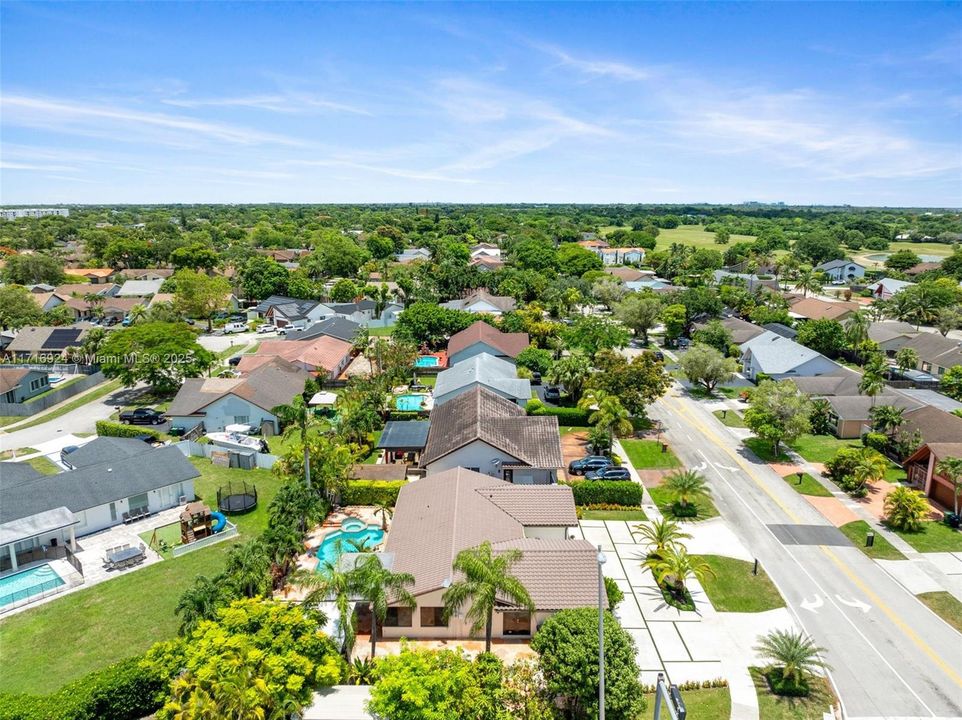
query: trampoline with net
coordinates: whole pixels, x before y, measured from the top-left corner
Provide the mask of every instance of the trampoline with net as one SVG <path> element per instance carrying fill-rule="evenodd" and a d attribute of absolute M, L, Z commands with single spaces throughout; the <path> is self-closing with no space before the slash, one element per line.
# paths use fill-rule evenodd
<path fill-rule="evenodd" d="M 217 499 L 218 509 L 223 513 L 241 513 L 253 509 L 257 503 L 257 491 L 255 486 L 244 481 L 231 481 L 217 489 Z"/>

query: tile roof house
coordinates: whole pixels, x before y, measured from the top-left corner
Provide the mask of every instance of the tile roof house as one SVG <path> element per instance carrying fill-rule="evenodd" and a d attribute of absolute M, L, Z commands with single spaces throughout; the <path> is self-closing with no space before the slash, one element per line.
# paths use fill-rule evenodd
<path fill-rule="evenodd" d="M 653 277 L 656 273 L 653 271 L 644 271 L 629 267 L 605 267 L 604 272 L 621 280 L 624 282 L 637 281 L 647 277 Z"/>
<path fill-rule="evenodd" d="M 900 292 L 908 287 L 914 286 L 916 283 L 889 278 L 883 278 L 880 280 L 867 286 L 872 293 L 873 297 L 877 299 L 888 300 Z"/>
<path fill-rule="evenodd" d="M 147 281 L 164 280 L 172 276 L 175 271 L 169 268 L 128 268 L 116 272 L 116 274 L 128 280 L 143 280 Z"/>
<path fill-rule="evenodd" d="M 261 429 L 267 422 L 276 434 L 281 430 L 279 421 L 272 408 L 290 403 L 295 396 L 302 393 L 309 374 L 296 365 L 278 357 L 270 357 L 265 363 L 260 365 L 241 378 L 187 378 L 176 395 L 167 412 L 172 426 L 182 427 L 189 431 L 203 421 L 206 432 L 222 431 L 230 424 L 245 424 Z"/>
<path fill-rule="evenodd" d="M 755 381 L 760 372 L 772 379 L 779 380 L 803 376 L 816 376 L 832 373 L 840 367 L 828 358 L 813 350 L 769 331 L 763 333 L 741 345 L 743 371 L 746 377 Z"/>
<path fill-rule="evenodd" d="M 91 284 L 99 284 L 108 282 L 110 278 L 118 272 L 109 268 L 69 268 L 66 272 L 71 275 L 86 277 Z"/>
<path fill-rule="evenodd" d="M 958 365 L 962 365 L 962 342 L 956 339 L 947 338 L 937 333 L 922 332 L 902 343 L 902 347 L 909 347 L 915 350 L 919 358 L 918 369 L 933 376 L 940 377 L 951 368 Z"/>
<path fill-rule="evenodd" d="M 821 397 L 859 395 L 858 387 L 862 378 L 861 374 L 842 366 L 838 366 L 834 371 L 817 376 L 789 378 L 801 392 L 807 393 L 813 397 Z"/>
<path fill-rule="evenodd" d="M 515 364 L 485 353 L 480 353 L 460 362 L 441 372 L 437 376 L 433 394 L 435 407 L 442 405 L 461 394 L 477 387 L 483 387 L 524 408 L 531 397 L 531 385 L 528 379 L 518 378 Z"/>
<path fill-rule="evenodd" d="M 505 262 L 499 258 L 501 257 L 493 257 L 485 255 L 481 255 L 469 261 L 469 266 L 475 267 L 482 272 L 491 272 L 499 269 L 505 266 Z"/>
<path fill-rule="evenodd" d="M 485 258 L 492 258 L 496 259 L 501 257 L 501 250 L 499 246 L 494 244 L 481 242 L 475 245 L 470 248 L 470 256 L 472 259 Z"/>
<path fill-rule="evenodd" d="M 923 445 L 904 462 L 909 483 L 947 510 L 956 511 L 956 508 L 962 508 L 962 497 L 957 496 L 954 486 L 948 478 L 938 472 L 937 468 L 942 460 L 953 458 L 962 458 L 962 440 L 954 442 L 927 443 Z"/>
<path fill-rule="evenodd" d="M 804 320 L 813 319 L 833 319 L 843 321 L 860 310 L 862 306 L 858 303 L 852 302 L 831 302 L 809 297 L 790 296 L 788 299 L 789 303 L 789 316 Z"/>
<path fill-rule="evenodd" d="M 863 433 L 863 429 L 867 426 L 871 427 L 871 411 L 873 407 L 873 399 L 863 395 L 837 395 L 825 398 L 830 406 L 829 418 L 833 425 L 836 436 L 842 439 L 860 438 Z M 923 404 L 903 394 L 887 389 L 887 392 L 874 397 L 874 407 L 889 405 L 908 411 L 921 408 Z"/>
<path fill-rule="evenodd" d="M 404 486 L 399 494 L 384 555 L 392 561 L 393 571 L 411 573 L 416 581 L 411 591 L 418 604 L 414 610 L 393 607 L 383 630 L 386 638 L 408 637 L 465 639 L 470 636 L 469 625 L 460 614 L 445 622 L 442 613 L 444 591 L 455 578 L 451 566 L 459 551 L 490 542 L 495 553 L 518 549 L 523 554 L 512 570 L 531 595 L 536 611 L 532 614 L 505 601 L 500 601 L 494 615 L 493 632 L 495 638 L 530 637 L 547 617 L 561 609 L 595 606 L 598 600 L 596 548 L 583 539 L 568 539 L 568 528 L 577 524 L 571 488 L 560 486 L 513 486 L 463 468 L 453 468 Z"/>
<path fill-rule="evenodd" d="M 958 443 L 962 437 L 962 418 L 929 405 L 926 405 L 917 409 L 906 411 L 903 415 L 903 422 L 899 431 L 911 436 L 917 431 L 921 436 L 922 443 Z"/>
<path fill-rule="evenodd" d="M 93 294 L 114 297 L 121 287 L 114 283 L 95 284 L 91 283 L 70 283 L 59 285 L 55 288 L 55 292 L 62 296 L 73 296 L 82 298 L 89 294 Z"/>
<path fill-rule="evenodd" d="M 448 363 L 452 365 L 481 353 L 486 353 L 490 355 L 504 359 L 513 359 L 530 344 L 528 333 L 504 333 L 486 322 L 478 320 L 467 328 L 451 336 L 447 347 Z"/>
<path fill-rule="evenodd" d="M 940 269 L 942 262 L 920 262 L 914 266 L 903 271 L 905 275 L 914 278 L 924 273 Z"/>
<path fill-rule="evenodd" d="M 835 282 L 845 282 L 855 280 L 864 276 L 865 272 L 865 267 L 848 259 L 836 259 L 819 264 L 814 267 L 814 270 L 822 272 L 832 279 Z"/>
<path fill-rule="evenodd" d="M 55 292 L 51 291 L 47 292 L 31 293 L 31 298 L 37 305 L 42 312 L 48 312 L 65 303 L 68 297 Z"/>
<path fill-rule="evenodd" d="M 718 321 L 732 334 L 732 342 L 737 345 L 741 345 L 746 342 L 766 332 L 762 327 L 736 317 L 727 317 Z M 703 322 L 694 324 L 695 330 L 705 329 L 710 322 Z"/>
<path fill-rule="evenodd" d="M 22 403 L 50 389 L 47 370 L 0 366 L 0 403 Z"/>
<path fill-rule="evenodd" d="M 242 355 L 236 370 L 244 374 L 248 373 L 275 358 L 283 359 L 322 379 L 336 379 L 351 361 L 352 344 L 331 336 L 324 335 L 311 339 L 294 341 L 280 340 L 267 340 L 262 342 L 255 353 Z"/>
<path fill-rule="evenodd" d="M 475 313 L 488 313 L 498 315 L 516 309 L 516 302 L 513 298 L 505 296 L 496 296 L 483 289 L 478 289 L 465 297 L 443 303 L 441 307 Z"/>
<path fill-rule="evenodd" d="M 428 472 L 439 472 L 456 467 L 466 467 L 490 476 L 520 484 L 548 484 L 556 482 L 558 468 L 564 466 L 557 418 L 553 416 L 528 416 L 521 407 L 482 387 L 476 387 L 433 409 L 431 416 L 431 425 L 420 463 Z"/>

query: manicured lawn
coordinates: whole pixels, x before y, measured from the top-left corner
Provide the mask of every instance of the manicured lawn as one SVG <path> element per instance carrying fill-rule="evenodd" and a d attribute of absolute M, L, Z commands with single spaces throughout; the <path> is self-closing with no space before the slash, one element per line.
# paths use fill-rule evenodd
<path fill-rule="evenodd" d="M 634 521 L 646 521 L 648 518 L 642 509 L 621 510 L 583 510 L 581 517 L 586 520 L 611 520 Z"/>
<path fill-rule="evenodd" d="M 759 717 L 763 720 L 823 720 L 824 714 L 836 700 L 825 678 L 812 678 L 810 682 L 812 690 L 808 697 L 794 698 L 776 696 L 771 692 L 761 669 L 757 668 L 750 668 L 755 687 L 759 705 Z"/>
<path fill-rule="evenodd" d="M 61 472 L 61 469 L 45 456 L 38 456 L 27 460 L 25 462 L 43 475 L 53 475 Z"/>
<path fill-rule="evenodd" d="M 575 433 L 584 432 L 588 432 L 590 429 L 590 427 L 584 426 L 567 426 L 560 428 L 560 435 L 565 435 Z"/>
<path fill-rule="evenodd" d="M 855 546 L 868 556 L 874 559 L 893 560 L 905 560 L 905 556 L 883 537 L 876 533 L 873 547 L 865 547 L 867 533 L 871 528 L 865 521 L 857 520 L 840 527 L 841 532 L 847 536 Z"/>
<path fill-rule="evenodd" d="M 59 383 L 50 387 L 50 389 L 30 398 L 30 401 L 34 401 L 44 397 L 51 393 L 76 383 L 83 379 L 87 376 L 78 376 L 68 381 Z"/>
<path fill-rule="evenodd" d="M 237 525 L 240 533 L 246 535 L 258 535 L 266 529 L 268 520 L 268 506 L 282 483 L 270 470 L 262 469 L 246 470 L 234 468 L 227 468 L 215 465 L 207 458 L 193 457 L 189 459 L 201 473 L 201 477 L 195 479 L 195 494 L 213 509 L 216 509 L 216 489 L 230 481 L 245 481 L 256 486 L 258 494 L 258 504 L 251 512 L 230 516 L 230 520 Z"/>
<path fill-rule="evenodd" d="M 622 440 L 621 443 L 634 469 L 665 468 L 681 467 L 681 463 L 669 447 L 664 453 L 661 442 L 654 440 Z"/>
<path fill-rule="evenodd" d="M 701 583 L 715 610 L 722 612 L 762 612 L 773 609 L 784 607 L 784 601 L 776 587 L 760 566 L 758 575 L 752 575 L 753 563 L 733 558 L 714 555 L 697 556 L 709 565 L 714 573 L 714 577 L 709 576 Z"/>
<path fill-rule="evenodd" d="M 376 464 L 381 454 L 380 450 L 375 449 L 382 433 L 382 431 L 375 431 L 372 435 L 372 452 L 361 462 L 364 464 Z"/>
<path fill-rule="evenodd" d="M 726 426 L 734 428 L 745 428 L 747 427 L 741 415 L 732 410 L 718 410 L 713 412 L 714 416 Z"/>
<path fill-rule="evenodd" d="M 727 246 L 714 243 L 714 233 L 705 231 L 702 225 L 680 225 L 679 227 L 670 229 L 661 229 L 657 238 L 656 251 L 662 251 L 668 249 L 671 244 L 675 243 L 697 247 L 706 247 L 723 251 Z M 729 244 L 752 241 L 756 237 L 744 235 L 731 235 Z M 618 229 L 618 226 L 602 226 L 600 230 L 601 235 L 605 236 Z M 623 229 L 631 230 L 630 226 Z"/>
<path fill-rule="evenodd" d="M 144 543 L 166 559 L 172 559 L 172 547 L 181 544 L 180 522 L 177 522 L 148 531 L 138 534 Z M 166 542 L 169 547 L 167 551 L 162 551 L 161 546 L 161 541 Z"/>
<path fill-rule="evenodd" d="M 38 452 L 35 448 L 26 447 L 0 452 L 0 461 L 4 460 L 8 460 L 15 457 L 20 457 Z"/>
<path fill-rule="evenodd" d="M 891 529 L 919 552 L 962 552 L 962 532 L 953 529 L 942 522 L 925 521 L 920 532 L 914 533 Z"/>
<path fill-rule="evenodd" d="M 797 474 L 786 476 L 783 479 L 797 492 L 804 495 L 826 497 L 831 497 L 832 493 L 821 485 L 817 480 L 807 473 L 803 473 L 801 483 L 799 483 Z"/>
<path fill-rule="evenodd" d="M 805 459 L 811 462 L 824 463 L 833 458 L 839 449 L 843 447 L 862 447 L 860 442 L 852 440 L 841 440 L 832 436 L 803 434 L 789 446 Z"/>
<path fill-rule="evenodd" d="M 687 717 L 691 720 L 707 720 L 724 719 L 730 717 L 731 709 L 731 702 L 730 693 L 727 687 L 683 691 L 682 695 L 687 711 Z M 646 705 L 649 713 L 653 710 L 655 701 L 655 694 L 646 694 Z M 663 718 L 668 717 L 667 712 L 663 712 Z"/>
<path fill-rule="evenodd" d="M 370 336 L 390 336 L 393 330 L 393 326 L 391 327 L 382 327 L 368 328 L 368 332 Z"/>
<path fill-rule="evenodd" d="M 672 501 L 667 490 L 662 487 L 646 488 L 655 504 L 666 516 L 673 517 L 671 511 Z M 699 521 L 708 519 L 713 517 L 717 517 L 719 513 L 713 502 L 709 499 L 697 501 L 698 514 L 694 517 L 690 518 L 681 518 L 682 521 Z"/>
<path fill-rule="evenodd" d="M 962 633 L 962 602 L 946 591 L 938 591 L 919 594 L 917 597 L 944 620 Z"/>
<path fill-rule="evenodd" d="M 279 456 L 284 455 L 289 448 L 300 443 L 300 436 L 299 430 L 286 438 L 283 434 L 279 435 L 270 436 L 266 438 L 271 454 Z M 321 418 L 319 423 L 316 427 L 318 432 L 324 432 L 330 428 L 329 422 L 325 419 Z"/>
<path fill-rule="evenodd" d="M 120 380 L 114 380 L 102 384 L 62 405 L 55 410 L 39 415 L 30 421 L 18 426 L 17 430 L 33 427 L 60 417 L 82 406 L 100 399 L 118 390 L 122 386 Z"/>
<path fill-rule="evenodd" d="M 783 452 L 779 452 L 778 456 L 775 456 L 770 442 L 757 438 L 753 437 L 744 440 L 744 445 L 756 455 L 760 459 L 766 462 L 775 462 L 784 463 L 791 462 L 790 457 Z"/>

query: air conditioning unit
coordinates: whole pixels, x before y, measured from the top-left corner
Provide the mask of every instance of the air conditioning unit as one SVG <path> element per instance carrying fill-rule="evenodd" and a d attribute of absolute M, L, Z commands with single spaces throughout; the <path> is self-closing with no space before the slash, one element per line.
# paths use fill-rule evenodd
<path fill-rule="evenodd" d="M 181 505 L 186 505 L 188 501 L 186 496 L 181 495 L 178 499 L 178 504 Z"/>

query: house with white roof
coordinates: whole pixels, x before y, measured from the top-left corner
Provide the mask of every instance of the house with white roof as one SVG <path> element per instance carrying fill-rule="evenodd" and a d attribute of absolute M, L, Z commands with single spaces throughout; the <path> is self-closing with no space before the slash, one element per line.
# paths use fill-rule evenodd
<path fill-rule="evenodd" d="M 828 276 L 834 282 L 838 282 L 842 283 L 855 280 L 864 276 L 865 272 L 865 267 L 849 259 L 837 259 L 822 263 L 814 267 L 814 270 L 821 272 Z"/>
<path fill-rule="evenodd" d="M 888 300 L 906 288 L 916 285 L 915 283 L 891 278 L 884 278 L 867 287 L 872 293 L 874 298 L 884 300 Z"/>
<path fill-rule="evenodd" d="M 434 391 L 435 407 L 439 406 L 461 394 L 477 387 L 483 387 L 523 408 L 531 397 L 531 385 L 528 379 L 518 378 L 515 364 L 486 353 L 481 353 L 459 362 L 438 374 Z"/>
<path fill-rule="evenodd" d="M 820 353 L 770 331 L 765 331 L 741 345 L 743 372 L 748 379 L 756 381 L 760 373 L 774 380 L 817 376 L 831 373 L 839 369 L 838 365 Z"/>

